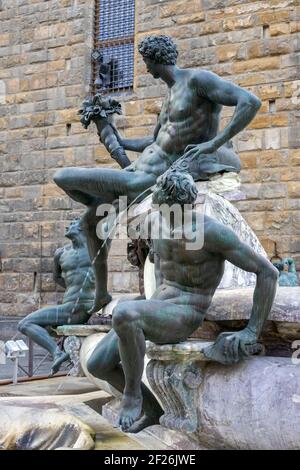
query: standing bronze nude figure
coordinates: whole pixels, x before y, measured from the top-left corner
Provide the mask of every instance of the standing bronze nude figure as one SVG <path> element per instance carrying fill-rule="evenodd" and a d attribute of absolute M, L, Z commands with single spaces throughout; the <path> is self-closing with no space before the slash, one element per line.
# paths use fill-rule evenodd
<path fill-rule="evenodd" d="M 181 69 L 176 64 L 178 53 L 177 48 L 170 37 L 162 35 L 145 38 L 139 45 L 139 49 L 148 70 L 154 78 L 161 79 L 166 83 L 168 90 L 153 136 L 132 140 L 124 139 L 115 131 L 121 146 L 126 150 L 141 152 L 141 156 L 133 163 L 123 170 L 104 168 L 67 168 L 59 170 L 54 177 L 54 181 L 74 200 L 88 207 L 84 217 L 84 225 L 87 236 L 89 252 L 95 269 L 96 281 L 96 294 L 95 303 L 91 313 L 99 310 L 112 299 L 107 291 L 107 259 L 110 243 L 103 245 L 103 241 L 96 236 L 96 226 L 101 219 L 96 214 L 97 206 L 102 203 L 111 203 L 121 196 L 127 196 L 129 204 L 137 198 L 142 199 L 147 189 L 154 185 L 158 177 L 182 157 L 181 165 L 188 164 L 189 170 L 195 180 L 207 179 L 214 174 L 229 171 L 240 172 L 240 160 L 228 144 L 229 140 L 245 128 L 255 116 L 261 104 L 260 100 L 248 91 L 220 78 L 216 74 L 200 69 Z M 236 107 L 232 120 L 223 131 L 218 132 L 222 105 Z"/>
<path fill-rule="evenodd" d="M 276 268 L 265 258 L 257 254 L 247 245 L 240 240 L 231 229 L 189 207 L 189 223 L 185 223 L 184 232 L 182 218 L 171 220 L 165 218 L 161 210 L 152 213 L 150 217 L 150 225 L 156 224 L 155 233 L 165 233 L 174 235 L 152 239 L 154 254 L 160 258 L 161 283 L 150 300 L 137 300 L 120 302 L 113 310 L 112 319 L 113 328 L 96 347 L 88 362 L 88 370 L 95 376 L 107 381 L 123 394 L 119 419 L 119 424 L 124 431 L 137 432 L 149 425 L 157 423 L 162 411 L 154 396 L 141 381 L 144 366 L 145 340 L 149 340 L 157 344 L 177 343 L 185 340 L 202 324 L 215 292 L 223 276 L 225 260 L 249 272 L 256 273 L 257 279 L 253 299 L 253 305 L 250 319 L 245 329 L 231 333 L 221 333 L 211 348 L 203 350 L 207 357 L 225 364 L 233 364 L 258 350 L 257 342 L 271 309 L 276 291 L 278 273 Z M 197 189 L 192 177 L 187 173 L 169 170 L 159 178 L 153 194 L 153 202 L 160 206 L 177 204 L 182 207 L 194 204 L 197 194 Z M 203 245 L 194 249 L 187 249 L 187 245 L 200 229 L 203 234 Z M 183 237 L 174 236 L 178 230 Z"/>
<path fill-rule="evenodd" d="M 82 324 L 87 322 L 90 316 L 89 311 L 93 305 L 95 294 L 95 279 L 86 243 L 86 238 L 81 226 L 81 221 L 78 219 L 71 222 L 66 229 L 65 236 L 71 240 L 72 244 L 60 248 L 55 252 L 54 259 L 54 269 L 53 276 L 56 283 L 65 289 L 63 300 L 61 305 L 52 305 L 38 310 L 25 317 L 18 325 L 19 331 L 47 350 L 53 356 L 53 362 L 51 374 L 55 374 L 59 369 L 62 363 L 68 359 L 69 355 L 58 347 L 55 340 L 48 332 L 46 328 L 49 327 L 70 324 Z"/>

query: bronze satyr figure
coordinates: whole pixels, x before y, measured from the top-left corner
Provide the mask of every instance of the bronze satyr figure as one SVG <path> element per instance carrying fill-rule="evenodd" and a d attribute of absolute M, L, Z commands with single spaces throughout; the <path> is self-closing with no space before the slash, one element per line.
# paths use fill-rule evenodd
<path fill-rule="evenodd" d="M 108 241 L 103 247 L 103 241 L 96 236 L 96 226 L 101 219 L 96 213 L 97 206 L 102 203 L 110 203 L 122 196 L 127 196 L 129 204 L 137 198 L 142 199 L 149 188 L 155 184 L 157 177 L 161 175 L 182 156 L 179 164 L 191 173 L 195 180 L 207 179 L 214 174 L 230 171 L 240 172 L 240 161 L 229 144 L 230 139 L 244 129 L 255 116 L 261 104 L 258 98 L 244 89 L 220 78 L 215 74 L 205 70 L 179 68 L 176 63 L 178 53 L 176 46 L 170 37 L 162 35 L 144 38 L 138 47 L 148 70 L 154 78 L 161 79 L 166 83 L 168 90 L 153 136 L 131 140 L 123 139 L 115 129 L 116 135 L 123 149 L 142 153 L 137 160 L 124 169 L 94 168 L 70 168 L 60 169 L 54 177 L 54 181 L 74 200 L 87 206 L 84 223 L 91 259 L 95 260 L 96 288 L 96 298 L 92 312 L 97 311 L 112 299 L 107 291 L 107 259 L 109 247 Z M 219 132 L 220 115 L 223 105 L 236 108 L 232 119 L 225 129 Z"/>
<path fill-rule="evenodd" d="M 53 356 L 52 375 L 58 371 L 62 363 L 69 358 L 68 354 L 60 349 L 57 345 L 55 340 L 48 332 L 46 328 L 69 324 L 82 324 L 87 322 L 90 316 L 89 311 L 93 305 L 95 293 L 95 278 L 87 248 L 86 242 L 86 238 L 82 229 L 80 220 L 76 219 L 70 223 L 66 230 L 65 236 L 71 240 L 72 244 L 60 248 L 55 252 L 54 259 L 54 281 L 65 289 L 62 305 L 52 305 L 38 310 L 30 314 L 18 323 L 19 331 L 47 350 Z"/>
<path fill-rule="evenodd" d="M 144 366 L 145 340 L 149 340 L 157 344 L 177 343 L 186 340 L 197 328 L 201 326 L 214 294 L 223 276 L 225 259 L 246 271 L 255 273 L 257 277 L 251 316 L 246 328 L 238 332 L 222 333 L 211 347 L 203 351 L 209 358 L 224 364 L 232 364 L 259 350 L 258 340 L 265 321 L 269 314 L 275 296 L 278 274 L 276 268 L 265 258 L 257 254 L 247 245 L 240 240 L 231 229 L 192 209 L 197 195 L 197 189 L 192 177 L 187 173 L 170 170 L 159 178 L 153 194 L 153 201 L 162 209 L 162 204 L 170 206 L 177 204 L 181 206 L 190 205 L 187 211 L 189 223 L 183 223 L 182 218 L 165 218 L 164 212 L 160 209 L 152 213 L 149 219 L 150 225 L 156 224 L 160 229 L 161 234 L 167 233 L 174 234 L 170 237 L 152 238 L 153 250 L 160 260 L 161 283 L 150 300 L 136 300 L 120 302 L 113 310 L 112 319 L 113 330 L 98 344 L 88 362 L 88 370 L 95 376 L 107 381 L 124 394 L 119 417 L 119 424 L 124 431 L 137 432 L 145 427 L 158 422 L 162 410 L 152 394 L 141 381 Z M 203 234 L 203 242 L 199 248 L 188 250 L 187 246 L 200 228 Z M 175 236 L 178 232 L 184 235 L 180 237 Z"/>

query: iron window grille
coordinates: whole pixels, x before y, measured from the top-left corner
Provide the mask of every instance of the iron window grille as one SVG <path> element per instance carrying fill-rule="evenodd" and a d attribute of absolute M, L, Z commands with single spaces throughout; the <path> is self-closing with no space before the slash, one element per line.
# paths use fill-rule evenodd
<path fill-rule="evenodd" d="M 100 91 L 101 93 L 120 92 L 132 89 L 134 76 L 134 44 L 135 22 L 135 0 L 95 0 L 95 25 L 94 44 L 95 48 L 92 54 L 93 65 L 92 88 L 93 92 Z"/>

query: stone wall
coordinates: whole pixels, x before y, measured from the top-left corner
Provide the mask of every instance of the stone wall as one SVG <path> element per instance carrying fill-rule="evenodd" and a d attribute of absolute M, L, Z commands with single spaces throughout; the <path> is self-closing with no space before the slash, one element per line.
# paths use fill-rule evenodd
<path fill-rule="evenodd" d="M 52 280 L 52 260 L 55 249 L 68 241 L 64 237 L 65 226 L 72 217 L 81 213 L 82 208 L 71 201 L 52 181 L 52 177 L 57 168 L 65 166 L 112 166 L 111 161 L 105 149 L 100 143 L 94 128 L 83 130 L 76 112 L 89 90 L 91 68 L 90 55 L 93 45 L 93 0 L 51 0 L 47 1 L 25 0 L 8 0 L 0 2 L 1 33 L 0 38 L 0 160 L 0 249 L 1 261 L 0 284 L 0 315 L 23 315 L 36 309 L 39 305 L 57 302 L 61 297 L 60 289 L 55 286 Z M 125 247 L 122 242 L 114 244 L 111 264 L 112 274 L 110 284 L 113 291 L 136 290 L 137 276 L 124 257 Z"/>
<path fill-rule="evenodd" d="M 105 149 L 99 142 L 94 127 L 83 131 L 76 113 L 81 101 L 88 94 L 91 73 L 90 54 L 93 43 L 93 0 L 1 0 L 0 5 L 1 34 L 0 41 L 0 239 L 1 246 L 0 315 L 22 315 L 34 310 L 40 304 L 56 302 L 60 297 L 51 279 L 52 257 L 55 249 L 64 242 L 63 233 L 66 222 L 82 211 L 52 183 L 52 176 L 56 169 L 63 166 L 113 166 Z M 238 207 L 261 239 L 269 255 L 293 256 L 300 270 L 300 161 L 299 138 L 300 70 L 300 0 L 271 0 L 252 2 L 244 0 L 137 0 L 137 20 L 136 43 L 146 34 L 167 33 L 174 37 L 179 47 L 179 65 L 183 67 L 204 67 L 252 91 L 262 99 L 262 107 L 256 119 L 234 142 L 242 159 L 243 170 L 241 175 L 247 200 L 238 202 Z M 166 88 L 146 73 L 145 67 L 136 52 L 135 82 L 134 91 L 122 97 L 124 113 L 117 124 L 127 137 L 148 135 L 152 132 Z M 125 243 L 118 242 L 112 247 L 110 286 L 114 292 L 137 291 L 137 274 L 125 260 Z M 222 125 L 226 124 L 233 111 L 224 108 Z"/>
<path fill-rule="evenodd" d="M 300 110 L 300 0 L 273 0 L 252 2 L 245 0 L 202 0 L 176 1 L 142 0 L 139 7 L 138 38 L 150 33 L 167 33 L 176 39 L 179 49 L 179 65 L 183 67 L 204 67 L 254 92 L 262 101 L 262 106 L 256 118 L 246 130 L 233 140 L 240 155 L 243 168 L 241 175 L 247 200 L 238 203 L 238 207 L 262 241 L 269 255 L 273 256 L 276 252 L 282 256 L 292 255 L 295 259 L 299 270 L 300 264 Z M 159 109 L 161 89 L 152 78 L 147 75 L 140 60 L 137 69 L 137 100 L 131 113 L 144 115 L 143 123 Z M 223 127 L 232 114 L 232 109 L 228 108 L 223 111 Z M 130 135 L 136 131 L 130 128 Z"/>

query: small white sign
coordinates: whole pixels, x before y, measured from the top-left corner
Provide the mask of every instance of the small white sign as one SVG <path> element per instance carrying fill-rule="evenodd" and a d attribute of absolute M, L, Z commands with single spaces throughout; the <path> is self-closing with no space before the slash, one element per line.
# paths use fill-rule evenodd
<path fill-rule="evenodd" d="M 5 349 L 5 345 L 4 341 L 0 341 L 0 364 L 6 364 L 6 358 Z"/>

